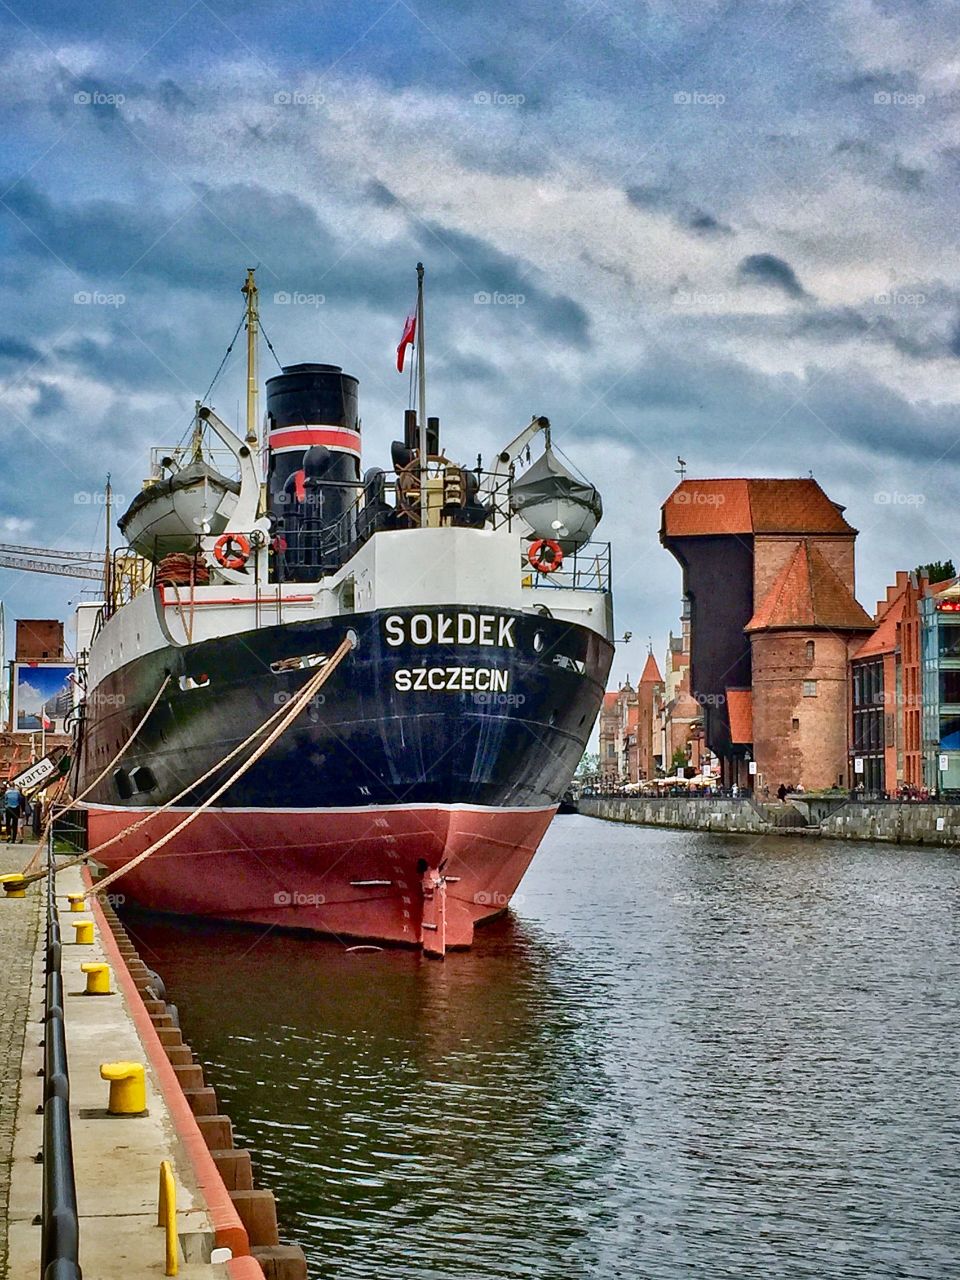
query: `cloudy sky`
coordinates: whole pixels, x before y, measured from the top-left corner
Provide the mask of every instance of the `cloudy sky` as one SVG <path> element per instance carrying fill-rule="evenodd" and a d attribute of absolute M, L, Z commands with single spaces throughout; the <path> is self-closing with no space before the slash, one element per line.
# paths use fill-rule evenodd
<path fill-rule="evenodd" d="M 682 455 L 691 475 L 816 476 L 859 529 L 859 596 L 869 610 L 896 568 L 953 555 L 960 435 L 960 264 L 955 231 L 960 150 L 960 7 L 945 0 L 826 0 L 825 4 L 787 0 L 573 0 L 320 3 L 171 0 L 163 5 L 3 1 L 0 63 L 2 263 L 0 541 L 89 548 L 103 541 L 103 512 L 96 499 L 108 469 L 122 498 L 138 491 L 149 445 L 178 441 L 240 318 L 243 269 L 258 264 L 265 327 L 281 359 L 338 362 L 360 378 L 366 463 L 385 462 L 408 392 L 392 361 L 421 257 L 427 266 L 430 397 L 449 452 L 470 460 L 510 438 L 535 412 L 550 416 L 563 449 L 603 491 L 616 572 L 618 628 L 634 631 L 615 671 L 637 673 L 649 634 L 659 654 L 679 611 L 680 569 L 658 543 L 659 511 Z M 7 617 L 65 615 L 85 584 L 0 570 Z M 238 349 L 212 399 L 221 415 L 234 422 L 243 390 Z M 276 294 L 311 295 L 311 301 L 281 304 Z"/>

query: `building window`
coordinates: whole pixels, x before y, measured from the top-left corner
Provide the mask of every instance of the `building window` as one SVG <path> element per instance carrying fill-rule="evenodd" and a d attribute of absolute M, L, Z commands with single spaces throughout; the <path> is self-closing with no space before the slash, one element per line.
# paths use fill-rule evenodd
<path fill-rule="evenodd" d="M 799 731 L 800 723 L 799 718 L 795 717 L 792 720 L 792 727 L 793 731 Z"/>
<path fill-rule="evenodd" d="M 960 658 L 960 626 L 954 625 L 946 625 L 941 621 L 938 628 L 939 656 L 946 658 Z"/>
<path fill-rule="evenodd" d="M 817 680 L 803 680 L 803 697 L 817 697 Z"/>
<path fill-rule="evenodd" d="M 814 661 L 815 653 L 815 642 L 812 640 L 807 640 L 805 646 L 805 655 L 807 663 L 811 663 Z"/>
<path fill-rule="evenodd" d="M 952 705 L 960 704 L 960 670 L 954 669 L 941 669 L 939 673 L 940 689 L 940 702 Z"/>

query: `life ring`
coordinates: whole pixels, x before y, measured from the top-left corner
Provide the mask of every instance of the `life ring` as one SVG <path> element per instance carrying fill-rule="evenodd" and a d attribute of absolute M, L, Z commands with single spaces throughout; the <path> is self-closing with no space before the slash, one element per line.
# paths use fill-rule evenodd
<path fill-rule="evenodd" d="M 530 546 L 528 553 L 528 560 L 532 567 L 539 573 L 546 574 L 554 572 L 560 568 L 563 562 L 563 553 L 559 543 L 553 539 L 539 539 Z M 545 558 L 545 553 L 549 553 L 550 559 Z"/>
<path fill-rule="evenodd" d="M 250 554 L 250 542 L 242 533 L 223 533 L 214 546 L 214 555 L 219 564 L 223 567 L 239 571 L 245 565 Z"/>

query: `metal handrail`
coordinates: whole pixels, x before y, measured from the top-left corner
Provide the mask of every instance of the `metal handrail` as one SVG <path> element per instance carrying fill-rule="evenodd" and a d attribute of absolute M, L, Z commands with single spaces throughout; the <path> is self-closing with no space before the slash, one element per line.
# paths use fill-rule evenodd
<path fill-rule="evenodd" d="M 44 1026 L 42 1188 L 40 1280 L 81 1280 L 79 1261 L 79 1228 L 69 1102 L 69 1077 L 65 1032 L 60 928 L 57 914 L 52 825 L 47 845 Z"/>
<path fill-rule="evenodd" d="M 521 569 L 528 575 L 532 575 L 528 585 L 546 589 L 570 589 L 607 592 L 611 591 L 611 550 L 609 542 L 589 541 L 570 554 L 564 557 L 558 569 L 545 573 L 537 572 L 532 568 L 525 549 L 521 561 Z"/>

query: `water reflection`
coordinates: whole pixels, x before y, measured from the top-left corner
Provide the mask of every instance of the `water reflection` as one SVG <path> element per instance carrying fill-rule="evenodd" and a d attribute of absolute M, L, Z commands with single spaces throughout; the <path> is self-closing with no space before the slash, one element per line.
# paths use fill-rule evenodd
<path fill-rule="evenodd" d="M 349 954 L 330 942 L 138 917 L 129 922 L 179 1003 L 185 1034 L 205 1062 L 242 1143 L 253 1150 L 261 1182 L 277 1192 L 284 1228 L 308 1250 L 314 1276 L 579 1277 L 953 1276 L 960 1190 L 952 1142 L 959 1124 L 954 1046 L 959 984 L 956 909 L 960 864 L 950 853 L 775 840 L 760 842 L 637 829 L 573 817 L 558 820 L 523 887 L 515 916 L 478 932 L 478 947 L 441 965 L 401 951 Z"/>

